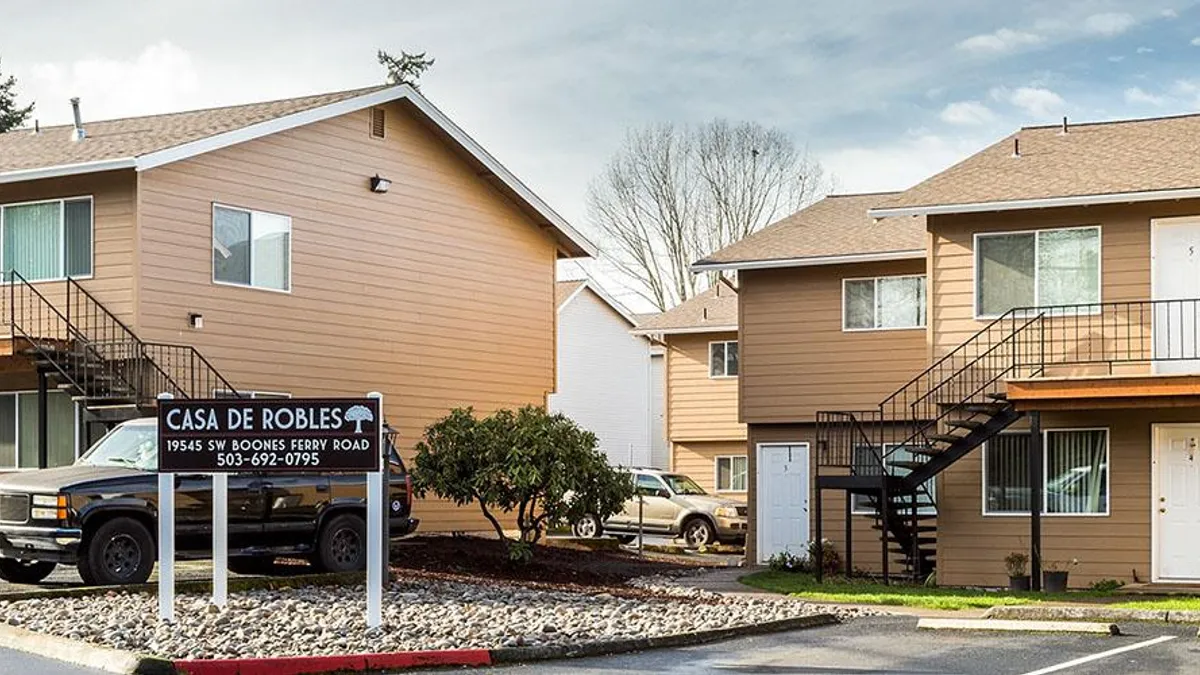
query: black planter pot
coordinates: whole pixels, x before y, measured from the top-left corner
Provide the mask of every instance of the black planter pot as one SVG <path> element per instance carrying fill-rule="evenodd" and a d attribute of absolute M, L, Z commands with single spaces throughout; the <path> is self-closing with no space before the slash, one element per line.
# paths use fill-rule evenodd
<path fill-rule="evenodd" d="M 1043 591 L 1051 593 L 1061 593 L 1066 591 L 1069 571 L 1047 571 L 1043 573 Z"/>
<path fill-rule="evenodd" d="M 1029 591 L 1031 587 L 1031 578 L 1028 574 L 1022 576 L 1009 578 L 1009 589 L 1012 591 Z"/>

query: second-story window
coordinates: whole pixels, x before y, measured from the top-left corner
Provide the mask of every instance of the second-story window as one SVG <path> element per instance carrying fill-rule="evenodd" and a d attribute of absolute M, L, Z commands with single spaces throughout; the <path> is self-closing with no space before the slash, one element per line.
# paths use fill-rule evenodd
<path fill-rule="evenodd" d="M 1097 226 L 1065 229 L 976 234 L 976 315 L 981 318 L 997 317 L 1014 308 L 1087 304 L 1100 302 L 1100 230 Z"/>
<path fill-rule="evenodd" d="M 28 281 L 58 280 L 67 277 L 87 277 L 92 275 L 92 201 L 90 197 L 6 205 L 0 207 L 0 247 L 5 280 L 10 280 L 9 270 L 14 270 Z"/>
<path fill-rule="evenodd" d="M 709 342 L 709 353 L 710 377 L 714 378 L 729 377 L 737 377 L 739 370 L 738 341 Z"/>
<path fill-rule="evenodd" d="M 910 275 L 869 278 L 845 279 L 843 283 L 843 331 L 924 328 L 926 323 L 925 275 Z"/>
<path fill-rule="evenodd" d="M 291 219 L 286 216 L 225 206 L 213 205 L 213 280 L 219 283 L 233 284 L 280 291 L 290 291 Z"/>

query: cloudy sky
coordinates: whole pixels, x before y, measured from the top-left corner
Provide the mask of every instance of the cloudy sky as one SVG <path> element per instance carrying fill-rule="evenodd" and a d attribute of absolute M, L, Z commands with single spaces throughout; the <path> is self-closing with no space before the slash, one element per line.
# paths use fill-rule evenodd
<path fill-rule="evenodd" d="M 662 121 L 691 122 L 720 117 L 775 125 L 788 131 L 835 175 L 840 192 L 904 188 L 1025 124 L 1171 114 L 1200 111 L 1200 3 L 1177 0 L 936 1 L 932 0 L 661 0 L 595 0 L 456 0 L 335 3 L 313 0 L 119 0 L 0 0 L 0 57 L 3 71 L 18 76 L 21 101 L 37 101 L 36 115 L 44 124 L 69 121 L 69 96 L 82 96 L 85 118 L 98 119 L 269 99 L 373 84 L 383 80 L 374 49 L 428 51 L 438 62 L 423 80 L 422 91 L 566 217 L 588 232 L 583 198 L 589 181 L 618 146 L 627 127 Z"/>

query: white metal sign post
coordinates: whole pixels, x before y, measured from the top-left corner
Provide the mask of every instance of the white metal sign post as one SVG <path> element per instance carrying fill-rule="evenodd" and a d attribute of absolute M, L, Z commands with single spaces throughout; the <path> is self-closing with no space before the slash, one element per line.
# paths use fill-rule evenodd
<path fill-rule="evenodd" d="M 228 553 L 228 473 L 212 474 L 212 570 L 213 575 L 212 588 L 212 603 L 218 607 L 223 608 L 227 605 Z"/>
<path fill-rule="evenodd" d="M 159 620 L 164 621 L 174 621 L 174 559 L 175 555 L 174 536 L 174 473 L 160 472 L 158 476 L 158 540 L 159 544 L 158 559 L 159 570 L 158 589 Z M 173 396 L 168 393 L 163 393 L 158 396 L 159 401 L 171 400 Z"/>
<path fill-rule="evenodd" d="M 388 461 L 383 440 L 383 425 L 381 419 L 378 425 L 378 448 L 382 460 L 378 470 L 367 474 L 367 611 L 366 622 L 368 628 L 376 628 L 382 625 L 381 609 L 384 567 L 383 562 L 383 528 L 384 500 L 383 489 L 384 463 Z M 366 397 L 377 400 L 381 418 L 383 409 L 383 395 L 378 392 L 371 392 Z"/>

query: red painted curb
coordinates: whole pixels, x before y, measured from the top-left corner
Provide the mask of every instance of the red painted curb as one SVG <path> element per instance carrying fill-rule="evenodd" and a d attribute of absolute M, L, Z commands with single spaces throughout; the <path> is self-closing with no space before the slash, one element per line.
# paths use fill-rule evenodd
<path fill-rule="evenodd" d="M 425 666 L 486 666 L 492 663 L 490 651 L 485 649 L 467 649 L 462 650 L 413 651 L 407 652 L 326 656 L 305 656 L 269 658 L 194 660 L 179 660 L 174 662 L 175 668 L 181 673 L 192 675 L 308 675 L 340 671 L 355 671 L 410 668 Z"/>

